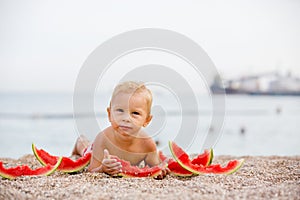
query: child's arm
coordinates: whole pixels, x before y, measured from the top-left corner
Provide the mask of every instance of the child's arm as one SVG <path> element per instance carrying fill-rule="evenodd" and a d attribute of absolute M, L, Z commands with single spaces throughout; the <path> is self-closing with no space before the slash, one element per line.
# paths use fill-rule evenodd
<path fill-rule="evenodd" d="M 144 159 L 146 165 L 153 166 L 158 165 L 160 164 L 160 160 L 157 152 L 157 148 L 155 143 L 153 139 L 149 137 L 149 138 L 143 140 L 141 144 L 141 145 L 146 153 L 147 151 L 146 157 Z M 145 136 L 147 136 L 146 134 Z"/>
<path fill-rule="evenodd" d="M 117 162 L 116 158 L 115 160 L 114 157 L 115 156 L 110 156 L 108 150 L 106 149 L 104 149 L 104 156 L 102 162 L 100 162 L 100 166 L 93 168 L 94 167 L 89 167 L 89 171 L 94 172 L 98 172 L 102 173 L 103 172 L 112 175 L 116 174 L 121 172 L 121 163 Z"/>
<path fill-rule="evenodd" d="M 148 154 L 145 160 L 146 164 L 151 165 L 149 166 L 153 166 L 161 164 L 161 162 L 159 158 L 158 154 L 155 150 L 155 152 L 152 152 Z M 163 178 L 170 172 L 168 168 L 166 167 L 165 166 L 162 170 L 162 173 L 155 178 L 157 179 L 161 179 Z"/>
<path fill-rule="evenodd" d="M 91 162 L 88 168 L 88 171 L 93 172 L 103 172 L 111 175 L 119 173 L 121 169 L 121 163 L 117 162 L 116 159 L 115 160 L 113 156 L 110 156 L 108 150 L 104 149 L 103 145 L 103 138 L 102 134 L 99 134 L 96 138 L 93 144 L 93 148 Z"/>
<path fill-rule="evenodd" d="M 146 165 L 153 166 L 159 165 L 161 163 L 158 155 L 156 151 L 155 149 L 155 151 L 148 153 L 145 159 L 145 161 Z"/>
<path fill-rule="evenodd" d="M 151 143 L 150 146 L 152 151 L 146 155 L 145 161 L 146 165 L 154 166 L 157 165 L 161 164 L 161 161 L 157 152 L 156 146 L 154 142 L 151 146 Z M 163 168 L 162 171 L 162 173 L 155 178 L 157 179 L 161 179 L 163 178 L 170 172 L 168 168 Z M 154 147 L 153 145 L 154 143 Z"/>

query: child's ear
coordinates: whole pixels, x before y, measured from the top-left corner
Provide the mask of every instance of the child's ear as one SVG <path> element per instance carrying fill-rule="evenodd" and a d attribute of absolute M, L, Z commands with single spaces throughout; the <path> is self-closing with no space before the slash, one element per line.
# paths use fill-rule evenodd
<path fill-rule="evenodd" d="M 109 122 L 111 122 L 111 116 L 110 107 L 108 107 L 107 110 Z"/>
<path fill-rule="evenodd" d="M 153 116 L 151 115 L 149 115 L 146 119 L 144 124 L 143 125 L 145 128 L 151 121 Z"/>

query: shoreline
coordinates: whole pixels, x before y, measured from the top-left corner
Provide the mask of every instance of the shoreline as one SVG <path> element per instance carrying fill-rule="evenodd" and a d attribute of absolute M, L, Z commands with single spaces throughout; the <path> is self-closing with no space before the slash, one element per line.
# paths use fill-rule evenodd
<path fill-rule="evenodd" d="M 0 178 L 0 199 L 300 199 L 300 156 L 236 156 L 220 156 L 215 156 L 213 163 L 218 163 L 225 164 L 228 160 L 244 158 L 245 160 L 244 165 L 236 172 L 230 175 L 218 175 L 210 174 L 184 178 L 168 175 L 164 180 L 157 180 L 150 178 L 113 178 L 105 174 L 82 172 L 75 174 L 64 174 L 60 172 L 56 172 L 48 176 L 37 176 L 19 177 L 13 180 L 9 180 Z M 5 158 L 0 158 L 7 167 L 26 164 L 33 168 L 41 166 L 33 155 L 25 155 L 19 159 Z"/>

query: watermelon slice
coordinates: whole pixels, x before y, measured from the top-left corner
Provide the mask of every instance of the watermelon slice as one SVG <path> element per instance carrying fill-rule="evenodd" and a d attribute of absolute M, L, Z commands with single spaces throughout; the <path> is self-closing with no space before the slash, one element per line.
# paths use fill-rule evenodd
<path fill-rule="evenodd" d="M 195 174 L 185 169 L 173 159 L 170 159 L 168 163 L 168 167 L 171 173 L 172 174 L 176 176 L 187 177 L 192 176 Z"/>
<path fill-rule="evenodd" d="M 244 161 L 243 159 L 239 160 L 235 160 L 229 161 L 227 165 L 223 168 L 220 164 L 216 164 L 207 166 L 195 164 L 193 164 L 189 157 L 187 153 L 183 151 L 180 147 L 173 142 L 169 140 L 169 146 L 172 154 L 175 159 L 179 164 L 180 166 L 194 174 L 205 174 L 209 173 L 220 174 L 229 174 L 233 173 L 239 169 L 242 165 Z"/>
<path fill-rule="evenodd" d="M 212 162 L 213 158 L 213 149 L 208 149 L 203 152 L 205 153 L 200 154 L 191 161 L 193 163 L 191 164 L 196 164 L 205 166 L 209 166 Z M 166 161 L 164 160 L 169 159 L 174 160 L 171 158 L 167 158 L 160 150 L 159 152 L 159 157 L 161 161 Z"/>
<path fill-rule="evenodd" d="M 62 159 L 61 163 L 57 169 L 58 170 L 66 173 L 70 173 L 77 172 L 81 170 L 86 167 L 89 163 L 91 158 L 91 153 L 87 153 L 85 156 L 81 157 L 75 161 L 67 157 L 62 157 Z M 52 164 L 56 163 L 59 158 L 60 157 L 51 155 L 42 149 L 37 149 L 35 145 L 33 143 L 32 145 L 32 149 L 35 156 L 40 163 L 45 166 L 45 165 L 49 164 L 54 165 Z"/>
<path fill-rule="evenodd" d="M 159 153 L 159 157 L 162 162 L 163 162 L 167 161 L 168 167 L 170 171 L 170 173 L 176 176 L 180 176 L 185 177 L 192 176 L 193 174 L 193 173 L 183 168 L 179 165 L 177 161 L 176 161 L 172 158 L 167 158 L 160 150 Z"/>
<path fill-rule="evenodd" d="M 0 160 L 0 176 L 1 176 L 8 179 L 12 179 L 16 178 L 20 176 L 36 176 L 49 175 L 53 173 L 58 167 L 61 163 L 62 159 L 62 157 L 59 157 L 54 165 L 49 164 L 45 166 L 39 168 L 33 169 L 26 165 L 16 166 L 17 167 L 6 168 L 4 167 L 2 162 Z"/>
<path fill-rule="evenodd" d="M 185 169 L 175 160 L 171 158 L 169 158 L 168 163 L 168 167 L 173 175 L 186 177 L 195 175 L 195 174 Z M 211 164 L 213 157 L 213 149 L 208 149 L 210 150 L 205 150 L 204 153 L 200 154 L 190 162 L 192 162 L 192 164 L 196 164 L 205 166 L 209 166 Z M 168 159 L 160 150 L 159 152 L 159 156 L 162 161 L 164 161 Z"/>
<path fill-rule="evenodd" d="M 200 154 L 190 162 L 193 164 L 196 164 L 205 166 L 209 166 L 212 162 L 213 158 L 213 149 L 211 148 L 212 149 L 208 149 L 203 152 L 205 153 Z"/>
<path fill-rule="evenodd" d="M 115 157 L 116 160 L 121 163 L 122 167 L 122 172 L 117 175 L 118 176 L 129 178 L 138 177 L 157 177 L 160 173 L 161 175 L 162 169 L 163 169 L 167 166 L 165 165 L 159 165 L 152 167 L 146 166 L 142 168 L 140 168 L 136 166 L 132 166 L 130 163 L 130 162 Z"/>

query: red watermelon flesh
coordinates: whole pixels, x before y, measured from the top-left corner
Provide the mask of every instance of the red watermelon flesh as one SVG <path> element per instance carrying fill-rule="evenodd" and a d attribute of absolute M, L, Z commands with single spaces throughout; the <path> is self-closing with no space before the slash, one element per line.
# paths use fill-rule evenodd
<path fill-rule="evenodd" d="M 184 176 L 182 177 L 192 176 L 193 174 L 193 173 L 187 170 L 182 167 L 181 166 L 179 163 L 172 159 L 172 160 L 173 161 L 169 162 L 168 167 L 172 174 L 176 175 L 177 176 Z"/>
<path fill-rule="evenodd" d="M 200 154 L 196 157 L 192 159 L 191 163 L 194 164 L 202 165 L 204 166 L 208 166 L 212 163 L 213 157 L 213 149 L 207 149 L 203 152 L 205 153 Z M 159 156 L 161 161 L 165 161 L 167 159 L 173 159 L 171 158 L 167 158 L 160 150 L 159 152 Z"/>
<path fill-rule="evenodd" d="M 162 151 L 159 151 L 158 154 L 161 161 L 163 162 L 167 159 L 168 159 L 163 153 Z"/>
<path fill-rule="evenodd" d="M 54 165 L 49 164 L 45 166 L 39 168 L 33 169 L 26 165 L 16 166 L 17 167 L 6 168 L 4 167 L 2 162 L 0 160 L 0 176 L 1 176 L 8 179 L 13 179 L 20 176 L 34 176 L 49 175 L 53 173 L 58 167 L 60 164 L 62 160 L 62 157 L 59 157 L 56 164 Z"/>
<path fill-rule="evenodd" d="M 169 158 L 168 163 L 168 168 L 170 169 L 171 173 L 177 176 L 190 176 L 194 175 L 193 173 L 185 169 L 175 160 L 171 158 Z M 196 164 L 206 166 L 210 165 L 212 161 L 213 157 L 213 149 L 208 149 L 210 150 L 205 150 L 204 153 L 200 154 L 191 161 L 192 164 Z M 159 152 L 159 156 L 162 161 L 164 161 L 167 159 L 168 159 L 160 150 Z"/>
<path fill-rule="evenodd" d="M 205 153 L 200 154 L 190 162 L 193 164 L 201 165 L 205 166 L 209 166 L 212 162 L 213 158 L 213 149 L 208 149 L 203 152 Z"/>
<path fill-rule="evenodd" d="M 179 165 L 177 161 L 176 162 L 173 158 L 167 158 L 160 150 L 159 152 L 159 156 L 162 162 L 164 162 L 168 159 L 167 164 L 168 162 L 168 167 L 170 171 L 173 175 L 186 177 L 188 176 L 192 176 L 193 174 L 193 173 L 185 169 Z"/>
<path fill-rule="evenodd" d="M 231 174 L 237 171 L 242 165 L 244 161 L 244 159 L 239 159 L 241 160 L 233 160 L 229 161 L 223 168 L 220 164 L 214 164 L 209 166 L 205 168 L 205 173 L 223 174 Z"/>
<path fill-rule="evenodd" d="M 142 168 L 140 168 L 136 166 L 132 166 L 130 163 L 130 162 L 115 157 L 119 163 L 120 162 L 122 165 L 122 172 L 118 174 L 118 176 L 127 177 L 127 178 L 138 177 L 155 177 L 161 174 L 163 168 L 167 167 L 163 165 L 152 166 L 154 167 L 152 167 L 146 166 Z"/>
<path fill-rule="evenodd" d="M 173 142 L 169 141 L 169 146 L 172 154 L 176 161 L 185 169 L 195 174 L 204 174 L 208 173 L 221 174 L 229 174 L 233 173 L 239 169 L 242 165 L 244 161 L 243 159 L 239 160 L 235 160 L 229 161 L 227 165 L 223 168 L 220 164 L 216 164 L 207 166 L 202 165 L 194 164 L 192 162 L 189 158 L 188 154 L 187 154 L 177 145 Z"/>
<path fill-rule="evenodd" d="M 91 153 L 87 153 L 86 155 L 74 161 L 68 157 L 62 157 L 62 159 L 61 163 L 57 169 L 58 170 L 67 173 L 71 173 L 76 172 L 81 170 L 89 164 L 91 157 Z M 42 149 L 37 149 L 33 143 L 32 145 L 32 149 L 35 156 L 42 165 L 44 165 L 56 163 L 59 157 L 57 156 L 50 155 L 50 154 Z"/>

